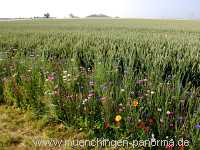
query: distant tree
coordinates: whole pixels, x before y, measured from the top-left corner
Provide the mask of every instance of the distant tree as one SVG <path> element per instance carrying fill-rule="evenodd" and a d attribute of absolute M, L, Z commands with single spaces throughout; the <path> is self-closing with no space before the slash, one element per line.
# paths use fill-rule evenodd
<path fill-rule="evenodd" d="M 75 14 L 70 13 L 69 16 L 71 18 L 78 18 L 80 17 L 73 15 Z"/>
<path fill-rule="evenodd" d="M 103 14 L 93 14 L 86 17 L 91 18 L 109 18 L 111 17 Z"/>
<path fill-rule="evenodd" d="M 69 15 L 70 18 L 75 18 L 75 17 L 71 12 Z"/>
<path fill-rule="evenodd" d="M 50 18 L 50 14 L 49 13 L 45 13 L 44 16 L 46 18 Z"/>

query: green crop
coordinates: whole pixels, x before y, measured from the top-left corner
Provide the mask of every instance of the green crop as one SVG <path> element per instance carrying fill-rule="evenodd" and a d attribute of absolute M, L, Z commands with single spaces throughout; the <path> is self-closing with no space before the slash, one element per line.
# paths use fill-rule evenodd
<path fill-rule="evenodd" d="M 91 138 L 126 139 L 131 140 L 135 139 L 142 140 L 150 138 L 154 134 L 157 139 L 165 139 L 167 136 L 175 141 L 182 138 L 190 140 L 190 149 L 200 149 L 200 131 L 199 127 L 200 119 L 200 21 L 168 20 L 155 20 L 101 19 L 97 20 L 89 19 L 70 19 L 68 20 L 43 20 L 0 22 L 0 102 L 9 105 L 13 105 L 25 110 L 31 109 L 37 117 L 48 116 L 50 121 L 62 122 L 67 126 L 71 126 L 89 133 Z"/>

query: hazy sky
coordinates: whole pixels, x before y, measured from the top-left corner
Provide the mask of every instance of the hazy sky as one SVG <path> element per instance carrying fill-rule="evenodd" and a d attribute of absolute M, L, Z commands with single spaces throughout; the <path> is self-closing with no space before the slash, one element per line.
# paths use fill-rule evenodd
<path fill-rule="evenodd" d="M 75 15 L 82 17 L 95 13 L 101 13 L 112 16 L 128 17 L 151 18 L 200 18 L 200 0 L 1 0 L 0 5 L 0 18 L 4 17 L 25 17 L 42 16 L 46 12 L 50 12 L 51 16 L 58 17 L 68 17 L 69 12 Z"/>

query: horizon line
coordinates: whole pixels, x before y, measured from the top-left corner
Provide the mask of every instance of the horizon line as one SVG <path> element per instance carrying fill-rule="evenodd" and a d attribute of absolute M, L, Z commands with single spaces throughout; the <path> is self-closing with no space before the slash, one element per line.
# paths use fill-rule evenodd
<path fill-rule="evenodd" d="M 153 20 L 200 20 L 200 18 L 183 18 L 167 17 L 118 17 L 120 16 L 112 17 L 111 16 L 105 17 L 87 17 L 89 16 L 81 17 L 77 17 L 73 18 L 69 17 L 53 17 L 47 18 L 39 16 L 35 16 L 33 17 L 0 17 L 0 20 L 26 20 L 26 19 L 31 20 L 29 19 L 33 20 L 37 20 L 38 18 L 38 20 L 42 19 L 47 20 L 56 19 L 54 20 L 59 19 L 92 19 L 90 20 L 95 19 L 138 19 Z"/>

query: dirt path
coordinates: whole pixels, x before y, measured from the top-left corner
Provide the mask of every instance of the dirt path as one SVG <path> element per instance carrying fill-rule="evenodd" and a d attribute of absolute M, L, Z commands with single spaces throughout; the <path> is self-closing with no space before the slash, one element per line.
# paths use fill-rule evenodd
<path fill-rule="evenodd" d="M 45 150 L 49 149 L 48 150 L 52 149 L 57 150 L 66 149 L 55 146 L 38 146 L 34 144 L 33 139 L 39 139 L 62 138 L 69 138 L 71 137 L 77 133 L 72 130 L 68 130 L 67 133 L 63 125 L 54 124 L 48 125 L 50 124 L 47 125 L 45 120 L 35 120 L 30 112 L 22 112 L 21 110 L 14 108 L 0 105 L 0 150 Z M 81 136 L 79 135 L 81 134 L 76 134 L 77 135 Z"/>
<path fill-rule="evenodd" d="M 32 149 L 34 145 L 32 144 L 31 139 L 37 132 L 35 132 L 33 131 L 31 126 L 32 122 L 30 121 L 26 121 L 27 118 L 26 117 L 20 110 L 9 107 L 4 106 L 0 106 L 0 149 L 13 149 L 18 150 Z"/>

